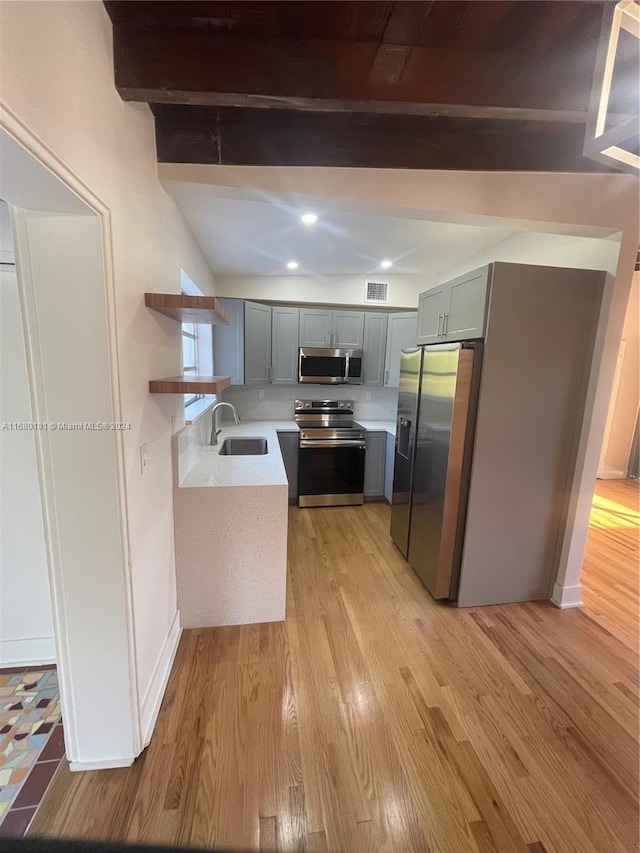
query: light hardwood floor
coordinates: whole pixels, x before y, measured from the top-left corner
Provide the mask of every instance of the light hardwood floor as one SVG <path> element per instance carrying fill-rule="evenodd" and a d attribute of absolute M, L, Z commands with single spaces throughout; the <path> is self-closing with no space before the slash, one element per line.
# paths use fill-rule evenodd
<path fill-rule="evenodd" d="M 638 484 L 598 484 L 585 564 L 585 609 L 562 612 L 546 602 L 467 609 L 435 604 L 389 540 L 389 508 L 383 503 L 357 508 L 290 510 L 288 617 L 285 623 L 184 632 L 151 746 L 130 769 L 72 774 L 63 769 L 36 817 L 30 833 L 252 850 L 341 851 L 430 851 L 623 853 L 638 850 Z"/>

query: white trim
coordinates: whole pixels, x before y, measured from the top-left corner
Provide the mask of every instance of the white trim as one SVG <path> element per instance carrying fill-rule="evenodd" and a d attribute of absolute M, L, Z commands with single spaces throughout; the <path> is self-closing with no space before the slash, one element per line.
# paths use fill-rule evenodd
<path fill-rule="evenodd" d="M 69 762 L 69 770 L 73 772 L 78 772 L 96 770 L 123 768 L 131 766 L 135 759 L 132 757 L 124 757 L 122 758 L 106 759 L 103 761 L 87 761 L 89 762 L 75 761 Z M 65 724 L 66 727 L 66 719 Z"/>
<path fill-rule="evenodd" d="M 605 467 L 598 475 L 598 479 L 626 479 L 626 472 L 619 469 L 614 469 L 609 467 Z"/>
<path fill-rule="evenodd" d="M 180 613 L 178 609 L 175 614 L 165 640 L 143 699 L 141 709 L 141 719 L 143 735 L 143 747 L 147 747 L 150 742 L 170 674 L 182 631 L 180 623 Z"/>
<path fill-rule="evenodd" d="M 56 663 L 56 650 L 53 636 L 13 639 L 0 641 L 0 667 L 29 666 Z"/>
<path fill-rule="evenodd" d="M 114 273 L 111 211 L 67 164 L 0 99 L 0 128 L 13 138 L 85 204 L 99 216 L 101 226 L 104 269 L 108 353 L 114 422 L 125 421 L 122 409 L 118 355 L 119 351 L 116 318 L 116 293 Z M 65 721 L 65 738 L 70 756 L 78 753 L 78 728 L 72 699 L 72 670 L 62 597 L 63 569 L 57 545 L 58 541 L 54 494 L 45 490 L 45 483 L 52 485 L 51 473 L 47 463 L 49 450 L 45 439 L 46 431 L 36 432 L 36 445 L 43 492 L 42 498 L 47 538 L 47 547 L 62 708 Z M 122 542 L 125 602 L 127 623 L 127 642 L 129 653 L 129 674 L 133 747 L 137 755 L 142 749 L 142 744 L 133 598 L 133 581 L 131 565 L 127 503 L 124 434 L 116 432 L 114 439 L 116 458 L 116 474 Z M 33 379 L 42 372 L 33 356 L 40 357 L 39 346 L 35 343 L 36 352 L 31 353 L 25 340 L 34 418 L 44 420 L 45 407 L 42 389 L 37 394 Z"/>
<path fill-rule="evenodd" d="M 562 586 L 555 582 L 551 600 L 558 608 L 563 609 L 573 608 L 582 606 L 582 598 L 583 588 L 580 584 L 569 586 Z"/>
<path fill-rule="evenodd" d="M 73 682 L 64 597 L 63 559 L 59 549 L 57 517 L 48 431 L 38 431 L 34 433 L 38 470 L 51 598 L 53 624 L 57 650 L 58 676 L 62 712 L 65 722 L 65 742 L 67 754 L 79 754 L 78 729 L 73 700 Z M 10 211 L 15 241 L 17 266 L 19 271 L 19 290 L 21 303 L 28 377 L 33 417 L 35 421 L 44 421 L 46 413 L 44 397 L 42 371 L 42 359 L 37 331 L 37 310 L 24 212 L 10 205 Z"/>

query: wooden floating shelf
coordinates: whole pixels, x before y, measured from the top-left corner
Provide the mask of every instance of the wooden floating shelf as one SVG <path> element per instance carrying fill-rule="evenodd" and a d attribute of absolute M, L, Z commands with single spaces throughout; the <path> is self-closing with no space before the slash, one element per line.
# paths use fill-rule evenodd
<path fill-rule="evenodd" d="M 218 300 L 211 296 L 196 296 L 162 293 L 145 293 L 145 305 L 170 317 L 181 322 L 212 324 L 229 324 L 229 316 Z"/>
<path fill-rule="evenodd" d="M 168 378 L 149 381 L 149 393 L 180 394 L 216 394 L 231 385 L 231 377 L 217 376 L 183 375 Z"/>

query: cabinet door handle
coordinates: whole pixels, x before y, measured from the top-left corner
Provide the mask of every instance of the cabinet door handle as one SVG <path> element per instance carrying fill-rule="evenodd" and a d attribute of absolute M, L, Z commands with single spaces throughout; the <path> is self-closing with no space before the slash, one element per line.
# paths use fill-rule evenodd
<path fill-rule="evenodd" d="M 442 332 L 443 336 L 447 334 L 448 332 L 448 313 L 444 313 L 443 318 L 443 328 Z"/>
<path fill-rule="evenodd" d="M 385 374 L 384 384 L 387 385 L 389 380 L 389 370 L 387 370 L 386 369 Z"/>
<path fill-rule="evenodd" d="M 437 337 L 441 337 L 441 327 L 443 318 L 443 314 L 439 314 L 438 317 Z"/>

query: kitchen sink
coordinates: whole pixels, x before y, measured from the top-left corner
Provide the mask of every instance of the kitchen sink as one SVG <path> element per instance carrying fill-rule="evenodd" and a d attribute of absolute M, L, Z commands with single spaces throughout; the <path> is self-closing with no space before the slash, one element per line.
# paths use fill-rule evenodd
<path fill-rule="evenodd" d="M 267 439 L 263 437 L 235 437 L 225 439 L 220 448 L 219 455 L 266 455 L 268 452 Z"/>

